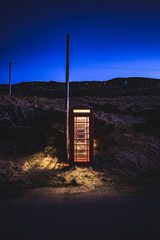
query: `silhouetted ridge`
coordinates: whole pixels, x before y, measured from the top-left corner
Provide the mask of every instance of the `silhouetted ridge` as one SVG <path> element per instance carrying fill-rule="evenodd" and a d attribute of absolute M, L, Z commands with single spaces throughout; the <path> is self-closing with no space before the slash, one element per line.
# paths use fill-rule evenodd
<path fill-rule="evenodd" d="M 116 78 L 111 80 L 103 81 L 90 81 L 74 82 L 70 82 L 70 90 L 71 96 L 78 96 L 76 97 L 85 96 L 94 96 L 103 97 L 110 96 L 108 97 L 115 96 L 123 96 L 121 95 L 127 96 L 132 95 L 130 96 L 143 95 L 160 95 L 160 80 L 156 79 L 136 77 L 132 77 L 130 78 Z M 18 84 L 12 85 L 12 94 L 16 96 L 34 96 L 54 98 L 65 98 L 65 83 L 53 81 L 47 82 L 43 82 L 37 81 L 39 82 L 23 82 Z M 0 95 L 8 94 L 8 85 L 4 84 L 0 86 Z"/>

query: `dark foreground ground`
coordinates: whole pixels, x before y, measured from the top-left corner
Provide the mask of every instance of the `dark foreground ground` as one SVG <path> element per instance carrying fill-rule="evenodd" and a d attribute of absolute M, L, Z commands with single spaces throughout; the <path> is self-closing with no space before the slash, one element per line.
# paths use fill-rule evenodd
<path fill-rule="evenodd" d="M 8 196 L 1 196 L 0 203 L 0 239 L 57 239 L 126 239 L 130 240 L 135 239 L 159 239 L 160 233 L 160 185 L 149 185 L 151 186 L 131 187 L 128 191 L 111 189 L 108 191 L 107 189 L 90 191 L 82 187 L 72 187 L 71 193 L 69 188 L 55 188 L 49 187 L 26 190 L 16 195 Z"/>

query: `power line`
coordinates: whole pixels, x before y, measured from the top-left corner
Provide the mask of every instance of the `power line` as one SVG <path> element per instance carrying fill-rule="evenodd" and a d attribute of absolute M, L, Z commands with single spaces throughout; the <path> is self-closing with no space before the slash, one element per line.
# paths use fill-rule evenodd
<path fill-rule="evenodd" d="M 70 65 L 71 69 L 82 68 L 86 68 L 103 69 L 107 69 L 124 70 L 132 70 L 153 71 L 160 71 L 160 69 L 156 68 L 148 67 L 137 67 L 121 66 L 106 66 L 90 65 Z M 50 64 L 40 63 L 42 64 L 34 63 L 36 64 L 32 63 L 11 63 L 14 65 L 32 66 L 51 66 L 64 67 L 64 66 L 56 64 Z M 9 65 L 7 64 L 0 64 L 0 66 L 5 65 Z"/>
<path fill-rule="evenodd" d="M 109 27 L 113 26 L 127 22 L 140 18 L 151 15 L 155 14 L 160 12 L 160 10 L 156 10 L 158 11 L 151 12 L 144 14 L 134 17 L 126 19 L 126 20 L 121 21 L 111 24 L 106 25 L 99 27 L 86 31 L 76 34 L 70 36 L 73 37 L 78 36 L 84 34 L 98 30 Z"/>
<path fill-rule="evenodd" d="M 137 70 L 142 71 L 140 70 L 145 71 L 160 71 L 160 69 L 159 68 L 143 67 L 137 67 L 121 66 L 96 66 L 92 65 L 94 66 L 88 65 L 74 65 L 72 66 L 73 65 L 69 66 L 72 68 L 70 69 L 79 68 L 87 68 L 102 69 L 108 69 L 123 70 Z"/>
<path fill-rule="evenodd" d="M 18 65 L 31 66 L 55 66 L 59 67 L 63 65 L 58 64 L 54 64 L 42 63 L 13 63 L 13 65 Z"/>
<path fill-rule="evenodd" d="M 30 66 L 50 66 L 63 67 L 64 65 L 63 64 L 59 64 L 45 63 L 16 63 L 14 62 L 11 64 L 15 65 L 19 65 Z M 3 63 L 1 64 L 0 62 L 0 66 L 5 66 L 9 64 L 10 63 Z"/>

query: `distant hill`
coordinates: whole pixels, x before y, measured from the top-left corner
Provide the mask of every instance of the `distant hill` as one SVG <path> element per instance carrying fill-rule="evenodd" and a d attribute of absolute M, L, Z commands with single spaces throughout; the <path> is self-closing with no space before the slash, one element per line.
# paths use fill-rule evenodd
<path fill-rule="evenodd" d="M 92 81 L 74 82 L 70 82 L 70 90 L 71 96 L 97 96 L 102 97 L 106 96 L 137 95 L 160 95 L 160 79 L 134 77 L 132 78 L 116 78 L 111 80 L 103 81 Z M 16 96 L 34 96 L 54 98 L 61 98 L 65 97 L 65 83 L 51 81 L 49 82 L 23 82 L 18 84 L 12 85 L 12 94 Z M 4 84 L 0 86 L 0 94 L 3 95 L 8 94 L 8 84 Z"/>

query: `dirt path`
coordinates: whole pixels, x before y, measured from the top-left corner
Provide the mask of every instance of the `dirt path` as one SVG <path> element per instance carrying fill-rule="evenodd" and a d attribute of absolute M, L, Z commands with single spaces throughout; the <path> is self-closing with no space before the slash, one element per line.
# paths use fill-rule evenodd
<path fill-rule="evenodd" d="M 150 188 L 144 187 L 134 188 L 134 191 L 127 192 L 123 191 L 108 190 L 98 191 L 90 191 L 85 188 L 51 188 L 49 187 L 36 189 L 26 190 L 17 196 L 13 196 L 8 198 L 4 197 L 0 199 L 0 239 L 4 240 L 13 239 L 70 239 L 104 239 L 108 240 L 117 239 L 125 239 L 129 240 L 136 239 L 159 239 L 160 233 L 160 186 L 150 186 Z"/>

